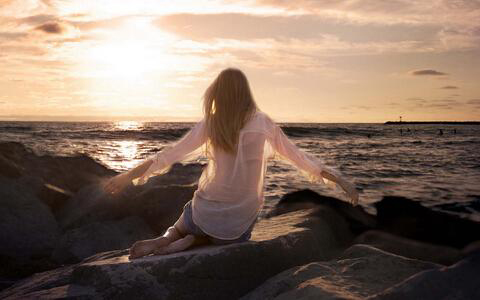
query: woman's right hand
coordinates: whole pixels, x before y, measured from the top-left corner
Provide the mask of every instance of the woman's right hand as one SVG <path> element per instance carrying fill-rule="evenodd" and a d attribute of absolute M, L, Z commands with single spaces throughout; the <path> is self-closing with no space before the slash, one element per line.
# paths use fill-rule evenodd
<path fill-rule="evenodd" d="M 130 184 L 131 180 L 128 174 L 129 173 L 122 173 L 118 175 L 117 175 L 112 178 L 108 180 L 104 187 L 106 193 L 114 194 L 117 193 L 121 191 Z"/>

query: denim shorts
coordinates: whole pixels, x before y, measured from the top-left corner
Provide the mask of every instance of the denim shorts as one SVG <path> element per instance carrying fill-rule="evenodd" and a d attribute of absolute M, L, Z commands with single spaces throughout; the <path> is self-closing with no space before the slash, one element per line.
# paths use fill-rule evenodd
<path fill-rule="evenodd" d="M 193 222 L 192 213 L 191 200 L 185 204 L 182 215 L 183 215 L 183 219 L 186 231 L 186 234 L 191 234 L 195 236 L 207 237 L 213 244 L 228 244 L 235 243 L 244 242 L 248 241 L 251 237 L 251 233 L 254 227 L 256 220 L 252 223 L 245 233 L 244 233 L 238 238 L 232 240 L 228 240 L 220 239 L 210 236 L 204 232 Z"/>

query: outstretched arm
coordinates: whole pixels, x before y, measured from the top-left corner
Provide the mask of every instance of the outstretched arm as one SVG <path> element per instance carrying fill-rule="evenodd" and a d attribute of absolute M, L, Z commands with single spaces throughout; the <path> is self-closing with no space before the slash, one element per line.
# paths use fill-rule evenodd
<path fill-rule="evenodd" d="M 150 159 L 143 162 L 143 163 L 128 171 L 120 174 L 114 177 L 107 182 L 104 188 L 107 193 L 118 193 L 135 179 L 139 177 L 146 172 L 153 163 Z"/>
<path fill-rule="evenodd" d="M 195 125 L 188 133 L 172 146 L 167 147 L 162 151 L 150 157 L 139 165 L 127 172 L 118 175 L 109 180 L 105 186 L 106 192 L 115 193 L 120 191 L 132 182 L 135 184 L 144 184 L 148 178 L 157 175 L 167 172 L 172 164 L 188 157 L 196 155 L 195 151 L 206 141 L 205 124 L 204 119 Z"/>
<path fill-rule="evenodd" d="M 291 141 L 287 137 L 278 125 L 273 124 L 273 132 L 270 141 L 276 152 L 297 167 L 311 175 L 313 177 L 321 180 L 325 183 L 333 182 L 339 185 L 348 195 L 352 204 L 356 205 L 358 202 L 358 193 L 354 185 L 343 178 L 339 172 L 326 166 L 320 159 L 301 150 Z"/>

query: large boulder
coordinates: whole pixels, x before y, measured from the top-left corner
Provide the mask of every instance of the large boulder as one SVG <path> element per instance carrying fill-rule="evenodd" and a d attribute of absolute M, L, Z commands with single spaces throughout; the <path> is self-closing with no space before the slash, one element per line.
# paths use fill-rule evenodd
<path fill-rule="evenodd" d="M 417 260 L 410 259 L 385 252 L 370 246 L 358 244 L 351 247 L 344 252 L 340 257 L 330 261 L 322 262 L 313 262 L 309 264 L 288 269 L 273 277 L 241 299 L 257 299 L 261 300 L 272 299 L 363 299 L 369 296 L 374 295 L 399 282 L 421 271 L 439 267 L 434 264 Z"/>
<path fill-rule="evenodd" d="M 449 299 L 480 299 L 480 251 L 479 251 L 462 260 L 454 265 L 437 269 L 430 270 L 419 273 L 396 285 L 371 298 L 373 299 L 397 300 L 406 299 L 420 299 L 424 300 Z"/>
<path fill-rule="evenodd" d="M 333 209 L 340 215 L 346 219 L 352 232 L 357 234 L 369 229 L 376 227 L 376 221 L 375 217 L 367 213 L 359 206 L 353 206 L 346 202 L 333 197 L 321 195 L 309 189 L 304 189 L 285 194 L 276 205 L 266 216 L 273 216 L 301 209 L 311 208 L 319 206 L 327 206 Z"/>
<path fill-rule="evenodd" d="M 336 239 L 333 233 L 336 225 L 311 215 L 312 210 L 302 210 L 259 221 L 254 228 L 252 240 L 248 242 L 222 246 L 209 246 L 197 248 L 182 252 L 163 256 L 150 256 L 132 260 L 128 260 L 128 249 L 101 253 L 88 258 L 80 263 L 67 267 L 36 274 L 19 282 L 0 293 L 0 298 L 12 299 L 16 298 L 55 297 L 82 297 L 86 299 L 95 298 L 138 299 L 233 299 L 242 296 L 272 276 L 286 269 L 320 259 L 330 259 L 342 251 L 342 245 Z"/>
<path fill-rule="evenodd" d="M 0 153 L 0 175 L 9 178 L 17 178 L 21 176 L 22 172 L 22 171 L 21 167 L 16 164 L 8 159 L 6 158 Z"/>
<path fill-rule="evenodd" d="M 192 183 L 196 181 L 202 169 L 198 164 L 186 165 L 188 166 L 177 165 L 168 173 L 162 176 L 153 177 L 144 185 L 128 187 L 125 191 L 118 195 L 112 195 L 105 193 L 102 183 L 91 184 L 83 188 L 67 201 L 66 205 L 57 213 L 62 228 L 69 229 L 77 227 L 90 222 L 112 220 L 116 220 L 130 216 L 139 216 L 158 234 L 162 233 L 178 219 L 186 202 L 192 199 L 196 186 Z"/>
<path fill-rule="evenodd" d="M 93 222 L 101 221 L 116 220 L 130 216 L 136 216 L 140 217 L 158 234 L 162 233 L 178 219 L 186 202 L 190 201 L 197 186 L 189 185 L 185 186 L 179 185 L 137 187 L 131 188 L 135 191 L 124 192 L 123 194 L 114 196 L 106 194 L 101 184 L 93 184 L 82 189 L 70 199 L 67 203 L 58 213 L 59 222 L 64 229 L 72 229 Z"/>
<path fill-rule="evenodd" d="M 391 234 L 387 232 L 376 230 L 370 230 L 363 233 L 355 238 L 355 243 L 366 244 L 371 245 L 382 250 L 406 257 L 427 261 L 433 262 L 445 265 L 449 265 L 454 263 L 461 259 L 462 255 L 461 251 L 455 248 L 446 246 L 432 244 L 414 240 Z"/>
<path fill-rule="evenodd" d="M 67 190 L 58 187 L 52 184 L 46 183 L 42 178 L 34 176 L 28 175 L 24 175 L 17 179 L 18 184 L 23 185 L 26 189 L 30 190 L 33 194 L 50 208 L 51 212 L 56 216 L 60 210 L 67 202 L 73 195 L 73 193 Z"/>
<path fill-rule="evenodd" d="M 419 203 L 403 197 L 389 196 L 374 204 L 377 210 L 378 229 L 402 236 L 408 238 L 436 244 L 451 246 L 460 249 L 472 242 L 480 239 L 480 223 L 466 219 L 447 213 L 433 210 L 423 206 Z"/>
<path fill-rule="evenodd" d="M 112 250 L 129 248 L 136 240 L 153 238 L 155 234 L 139 217 L 130 217 L 117 221 L 94 222 L 87 224 L 81 227 L 69 230 L 60 238 L 52 254 L 53 261 L 61 264 L 78 262 L 85 258 L 97 253 Z"/>
<path fill-rule="evenodd" d="M 48 257 L 55 245 L 59 237 L 60 232 L 56 221 L 49 208 L 23 186 L 18 184 L 16 181 L 0 177 L 0 262 L 2 265 L 0 276 L 17 276 L 50 266 L 49 261 L 41 261 L 43 257 Z"/>
<path fill-rule="evenodd" d="M 8 166 L 7 177 L 17 177 L 21 175 L 26 175 L 38 177 L 42 179 L 47 183 L 51 184 L 65 190 L 75 192 L 81 188 L 89 184 L 100 181 L 108 177 L 116 174 L 116 172 L 108 168 L 86 155 L 78 155 L 70 157 L 65 157 L 45 155 L 41 156 L 37 155 L 20 143 L 14 142 L 4 142 L 0 144 L 0 154 L 2 158 L 0 161 L 0 165 Z"/>

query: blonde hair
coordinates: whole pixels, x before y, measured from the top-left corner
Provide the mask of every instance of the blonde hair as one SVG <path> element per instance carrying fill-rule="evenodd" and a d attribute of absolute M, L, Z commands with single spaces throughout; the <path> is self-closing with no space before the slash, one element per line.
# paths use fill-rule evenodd
<path fill-rule="evenodd" d="M 232 68 L 227 68 L 221 72 L 206 90 L 203 97 L 204 101 L 203 105 L 206 123 L 207 133 L 210 143 L 213 147 L 220 148 L 229 153 L 235 153 L 237 147 L 239 132 L 257 109 L 257 106 L 253 98 L 248 81 L 243 72 L 238 69 Z"/>

